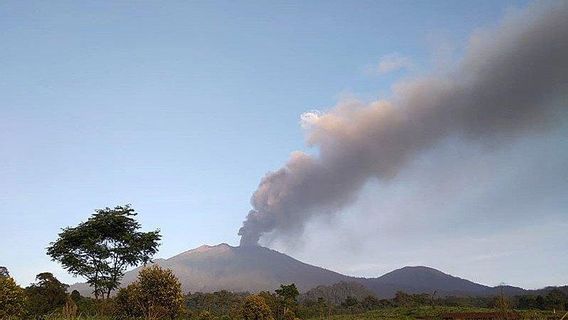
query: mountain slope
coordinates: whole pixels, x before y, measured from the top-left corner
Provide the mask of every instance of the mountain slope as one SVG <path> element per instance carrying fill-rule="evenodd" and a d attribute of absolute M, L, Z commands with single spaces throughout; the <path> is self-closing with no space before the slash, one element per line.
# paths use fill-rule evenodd
<path fill-rule="evenodd" d="M 328 270 L 301 262 L 286 255 L 264 247 L 233 247 L 226 244 L 220 244 L 215 246 L 204 246 L 184 252 L 168 259 L 158 259 L 153 262 L 163 267 L 171 269 L 179 279 L 185 292 L 210 292 L 222 290 L 227 290 L 237 292 L 256 292 L 264 290 L 273 290 L 277 288 L 283 283 L 295 283 L 302 292 L 322 284 L 332 284 L 343 281 L 349 281 L 350 277 Z M 140 268 L 125 273 L 121 286 L 125 286 L 134 281 Z M 76 289 L 83 294 L 89 294 L 89 288 L 83 284 L 77 284 L 72 286 L 70 290 Z"/>
<path fill-rule="evenodd" d="M 185 292 L 210 292 L 224 290 L 239 292 L 257 292 L 263 290 L 275 290 L 280 284 L 295 283 L 302 292 L 321 285 L 328 286 L 341 282 L 354 282 L 362 284 L 373 292 L 378 298 L 391 298 L 398 290 L 410 293 L 432 293 L 436 291 L 438 296 L 451 295 L 489 295 L 498 294 L 498 289 L 479 284 L 446 274 L 433 268 L 418 266 L 398 269 L 377 278 L 356 278 L 304 263 L 282 253 L 263 247 L 233 247 L 226 244 L 221 244 L 214 246 L 204 246 L 184 252 L 168 259 L 157 259 L 153 263 L 171 269 L 179 279 Z M 140 267 L 126 273 L 121 286 L 127 285 L 135 280 Z M 83 294 L 90 294 L 90 289 L 84 284 L 74 284 L 69 290 L 77 289 Z M 528 291 L 521 288 L 510 287 L 504 290 L 508 293 L 521 294 Z"/>
<path fill-rule="evenodd" d="M 377 278 L 367 279 L 360 279 L 363 284 L 380 296 L 393 296 L 398 291 L 403 291 L 409 293 L 432 293 L 436 291 L 438 295 L 484 295 L 491 287 L 486 286 L 479 284 L 457 277 L 452 276 L 432 268 L 421 266 L 409 266 L 395 270 Z"/>

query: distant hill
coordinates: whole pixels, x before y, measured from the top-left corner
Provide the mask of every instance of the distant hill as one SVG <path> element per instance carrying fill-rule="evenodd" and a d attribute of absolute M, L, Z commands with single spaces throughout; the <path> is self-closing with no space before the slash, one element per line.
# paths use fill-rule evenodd
<path fill-rule="evenodd" d="M 358 278 L 345 275 L 322 268 L 304 263 L 284 254 L 268 248 L 258 246 L 250 247 L 235 247 L 224 244 L 213 246 L 204 246 L 184 252 L 168 259 L 158 259 L 153 262 L 163 267 L 172 269 L 180 280 L 184 291 L 199 292 L 210 292 L 224 290 L 239 292 L 257 292 L 263 290 L 275 290 L 280 284 L 295 283 L 302 293 L 318 286 L 330 286 L 340 282 L 361 284 L 380 298 L 391 298 L 398 291 L 404 291 L 408 293 L 432 293 L 436 291 L 438 296 L 455 295 L 485 296 L 498 294 L 500 289 L 487 286 L 449 275 L 435 269 L 421 266 L 405 267 L 395 270 L 377 278 Z M 122 283 L 123 287 L 134 281 L 140 268 L 138 268 L 126 273 Z M 511 295 L 532 292 L 517 287 L 505 287 L 505 293 Z M 69 290 L 76 289 L 83 294 L 90 294 L 90 288 L 84 284 L 74 284 Z M 356 292 L 363 292 L 351 286 Z"/>
<path fill-rule="evenodd" d="M 435 290 L 439 296 L 450 295 L 485 295 L 490 291 L 491 287 L 479 284 L 457 277 L 452 276 L 432 268 L 421 266 L 409 266 L 395 270 L 377 278 L 365 279 L 359 279 L 362 283 L 374 292 L 381 297 L 391 297 L 398 291 L 403 291 L 409 293 L 433 293 Z"/>

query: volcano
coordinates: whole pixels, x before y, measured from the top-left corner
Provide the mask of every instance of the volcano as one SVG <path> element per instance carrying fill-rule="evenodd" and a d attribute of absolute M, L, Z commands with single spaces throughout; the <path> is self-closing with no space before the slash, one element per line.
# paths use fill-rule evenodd
<path fill-rule="evenodd" d="M 185 292 L 212 292 L 222 290 L 237 292 L 256 292 L 264 290 L 272 291 L 282 284 L 295 283 L 300 291 L 306 291 L 320 285 L 330 285 L 340 282 L 354 282 L 362 284 L 373 292 L 378 298 L 391 298 L 398 290 L 410 293 L 431 293 L 436 291 L 438 296 L 449 295 L 461 295 L 480 296 L 494 294 L 497 289 L 450 275 L 429 267 L 415 266 L 398 269 L 376 278 L 361 278 L 345 275 L 319 267 L 304 263 L 284 254 L 268 248 L 259 246 L 246 246 L 234 247 L 224 243 L 212 246 L 206 245 L 178 254 L 168 259 L 156 259 L 153 263 L 172 270 L 179 279 Z M 126 272 L 121 285 L 125 286 L 135 280 L 140 267 Z M 86 284 L 74 284 L 69 290 L 77 290 L 82 294 L 89 295 L 91 290 Z M 518 294 L 524 292 L 523 288 L 508 287 L 508 291 Z"/>

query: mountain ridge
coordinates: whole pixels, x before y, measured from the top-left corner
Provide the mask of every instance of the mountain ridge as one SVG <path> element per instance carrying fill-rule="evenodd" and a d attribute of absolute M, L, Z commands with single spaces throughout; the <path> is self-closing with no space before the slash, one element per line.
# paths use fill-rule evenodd
<path fill-rule="evenodd" d="M 380 298 L 391 298 L 398 290 L 410 293 L 432 293 L 436 291 L 439 296 L 456 295 L 484 296 L 498 294 L 498 287 L 491 287 L 447 274 L 434 268 L 423 266 L 406 266 L 374 278 L 355 277 L 342 274 L 331 270 L 308 264 L 272 249 L 259 246 L 231 246 L 225 243 L 215 245 L 205 245 L 182 252 L 167 259 L 156 259 L 153 263 L 172 270 L 179 279 L 185 292 L 210 292 L 224 290 L 239 292 L 256 292 L 265 290 L 272 291 L 284 283 L 295 283 L 300 291 L 304 292 L 321 285 L 331 285 L 341 282 L 355 282 L 364 286 Z M 125 273 L 121 286 L 125 286 L 134 281 L 141 266 Z M 84 284 L 71 285 L 70 290 L 77 290 L 83 294 L 89 294 L 90 289 Z M 530 291 L 520 288 L 507 286 L 505 294 L 520 294 Z"/>

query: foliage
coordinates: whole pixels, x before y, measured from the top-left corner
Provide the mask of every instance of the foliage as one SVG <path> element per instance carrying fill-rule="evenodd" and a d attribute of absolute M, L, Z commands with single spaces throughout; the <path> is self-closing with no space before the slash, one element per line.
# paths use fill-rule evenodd
<path fill-rule="evenodd" d="M 368 296 L 372 296 L 375 294 L 360 283 L 343 281 L 332 285 L 321 285 L 311 289 L 304 293 L 299 298 L 300 301 L 311 300 L 314 302 L 318 300 L 318 298 L 323 298 L 328 303 L 339 305 L 349 296 L 362 300 Z"/>
<path fill-rule="evenodd" d="M 158 243 L 161 237 L 158 230 L 149 232 L 140 232 L 141 225 L 133 218 L 138 214 L 128 205 L 99 209 L 85 222 L 81 222 L 78 226 L 64 228 L 56 241 L 51 243 L 47 250 L 47 254 L 55 261 L 59 261 L 67 271 L 75 275 L 84 277 L 93 288 L 95 297 L 109 297 L 111 292 L 117 288 L 127 267 L 146 264 L 157 251 Z"/>
<path fill-rule="evenodd" d="M 272 311 L 272 315 L 274 319 L 280 319 L 280 314 L 279 310 L 283 308 L 282 302 L 280 298 L 277 294 L 266 291 L 261 291 L 258 295 L 262 297 L 265 301 L 271 310 Z"/>
<path fill-rule="evenodd" d="M 247 293 L 235 293 L 224 290 L 211 293 L 203 293 L 199 292 L 195 293 L 188 293 L 185 298 L 186 300 L 185 304 L 188 309 L 192 310 L 195 314 L 200 315 L 202 311 L 207 311 L 212 317 L 233 316 L 231 318 L 240 313 L 239 307 L 240 308 Z"/>
<path fill-rule="evenodd" d="M 65 319 L 74 319 L 77 317 L 78 307 L 74 300 L 69 297 L 68 296 L 65 305 L 63 306 L 62 315 Z"/>
<path fill-rule="evenodd" d="M 0 266 L 0 278 L 9 277 L 10 277 L 10 275 L 7 268 L 3 266 Z"/>
<path fill-rule="evenodd" d="M 282 318 L 286 319 L 290 317 L 294 318 L 294 311 L 296 311 L 297 303 L 297 299 L 300 293 L 294 283 L 287 285 L 281 284 L 279 289 L 276 289 L 275 292 L 279 299 L 277 305 L 278 305 L 276 314 L 278 319 Z"/>
<path fill-rule="evenodd" d="M 119 290 L 116 299 L 118 313 L 123 316 L 132 317 L 138 317 L 142 316 L 149 319 L 170 318 L 174 318 L 181 312 L 183 301 L 183 297 L 180 283 L 171 270 L 154 265 L 141 270 L 136 281 L 125 288 Z"/>
<path fill-rule="evenodd" d="M 243 320 L 271 320 L 273 319 L 271 310 L 264 300 L 264 298 L 258 295 L 251 295 L 245 298 L 241 316 Z"/>
<path fill-rule="evenodd" d="M 51 313 L 61 308 L 66 304 L 67 298 L 66 290 L 68 285 L 62 283 L 51 273 L 45 272 L 37 275 L 36 278 L 36 283 L 34 283 L 25 289 L 27 300 L 27 310 L 30 315 L 37 317 Z"/>
<path fill-rule="evenodd" d="M 93 299 L 89 297 L 82 297 L 78 291 L 74 290 L 70 295 L 70 299 L 76 304 L 77 308 L 77 314 L 84 316 L 93 316 L 105 314 L 109 314 L 109 309 L 105 303 L 104 307 L 102 301 L 98 301 Z"/>
<path fill-rule="evenodd" d="M 299 294 L 299 292 L 297 288 L 294 283 L 293 283 L 289 285 L 285 285 L 281 284 L 280 289 L 276 289 L 275 291 L 277 295 L 283 299 L 287 304 L 293 304 L 297 302 L 297 298 Z"/>
<path fill-rule="evenodd" d="M 0 319 L 14 318 L 18 318 L 24 315 L 25 309 L 25 299 L 24 290 L 16 284 L 13 278 L 6 276 L 2 276 L 0 279 Z"/>

